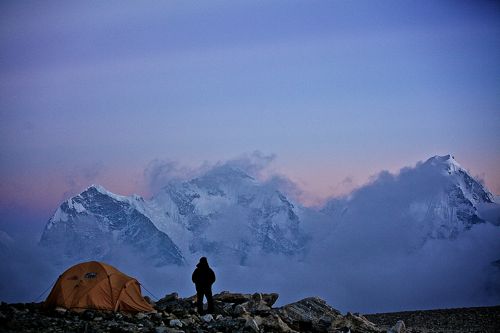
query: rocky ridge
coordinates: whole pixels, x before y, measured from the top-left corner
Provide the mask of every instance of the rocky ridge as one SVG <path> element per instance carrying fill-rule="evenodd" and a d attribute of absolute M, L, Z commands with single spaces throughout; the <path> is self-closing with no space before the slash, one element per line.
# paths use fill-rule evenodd
<path fill-rule="evenodd" d="M 142 313 L 132 314 L 107 312 L 88 310 L 79 313 L 62 309 L 43 311 L 41 303 L 15 304 L 0 303 L 0 331 L 5 332 L 140 332 L 162 333 L 219 332 L 335 332 L 368 333 L 383 331 L 360 314 L 343 315 L 318 297 L 311 297 L 280 307 L 272 307 L 278 298 L 276 293 L 267 294 L 263 293 L 245 294 L 223 292 L 214 296 L 215 310 L 213 314 L 198 315 L 195 310 L 195 297 L 181 298 L 175 293 L 168 295 L 154 303 L 156 313 Z"/>

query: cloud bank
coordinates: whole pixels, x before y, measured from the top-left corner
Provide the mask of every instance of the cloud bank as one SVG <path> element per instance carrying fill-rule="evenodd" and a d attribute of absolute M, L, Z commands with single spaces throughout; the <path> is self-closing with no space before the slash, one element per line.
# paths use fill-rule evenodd
<path fill-rule="evenodd" d="M 496 224 L 499 215 L 498 205 L 487 206 L 483 217 L 493 222 L 475 225 L 452 239 L 422 238 L 422 230 L 412 218 L 402 219 L 408 210 L 408 203 L 435 195 L 441 181 L 429 170 L 419 164 L 415 167 L 402 169 L 398 174 L 382 172 L 348 196 L 331 201 L 324 211 L 300 208 L 301 227 L 312 237 L 307 252 L 302 256 L 295 257 L 248 252 L 244 266 L 229 258 L 208 257 L 218 277 L 213 292 L 228 290 L 240 292 L 280 292 L 279 305 L 310 296 L 319 296 L 341 311 L 375 312 L 500 304 L 500 269 L 491 263 L 500 260 L 500 229 Z M 17 241 L 2 255 L 5 263 L 1 269 L 0 298 L 5 301 L 31 301 L 67 267 L 51 267 L 49 257 L 36 247 Z M 153 161 L 145 171 L 145 177 L 150 180 L 151 186 L 189 178 L 201 174 L 225 163 L 236 166 L 262 181 L 264 185 L 278 189 L 291 196 L 299 196 L 301 192 L 293 181 L 269 171 L 275 156 L 254 152 L 229 161 L 207 164 L 195 169 L 185 168 L 174 162 Z M 196 255 L 190 256 L 186 266 L 172 266 L 153 268 L 126 249 L 117 249 L 116 254 L 109 258 L 109 263 L 142 282 L 149 292 L 158 297 L 175 291 L 184 296 L 192 295 L 194 290 L 190 277 L 197 259 Z M 346 202 L 350 205 L 349 214 L 345 212 Z M 238 234 L 237 226 L 232 232 Z"/>

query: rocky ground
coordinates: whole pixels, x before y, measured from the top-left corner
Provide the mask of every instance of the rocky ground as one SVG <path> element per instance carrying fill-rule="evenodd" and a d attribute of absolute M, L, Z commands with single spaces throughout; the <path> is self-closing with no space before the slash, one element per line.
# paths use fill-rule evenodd
<path fill-rule="evenodd" d="M 365 317 L 382 328 L 386 329 L 393 326 L 398 320 L 402 320 L 406 325 L 407 332 L 416 333 L 429 333 L 440 332 L 444 333 L 459 332 L 481 332 L 496 333 L 500 332 L 500 306 L 486 307 L 447 309 L 419 311 L 411 311 L 365 315 Z"/>
<path fill-rule="evenodd" d="M 139 332 L 165 333 L 238 332 L 340 332 L 363 333 L 386 332 L 500 332 L 498 328 L 499 316 L 499 307 L 471 310 L 469 314 L 453 313 L 454 310 L 439 310 L 448 312 L 439 313 L 434 321 L 430 320 L 433 311 L 405 312 L 397 314 L 377 314 L 366 316 L 348 313 L 343 315 L 319 298 L 312 297 L 280 307 L 273 307 L 279 294 L 243 294 L 224 292 L 214 296 L 215 304 L 215 313 L 201 316 L 195 312 L 194 297 L 180 299 L 177 294 L 170 294 L 155 303 L 156 313 L 139 313 L 135 314 L 117 313 L 88 310 L 79 313 L 62 309 L 43 311 L 41 303 L 14 304 L 0 303 L 0 332 Z M 408 322 L 407 329 L 401 319 Z M 423 320 L 427 326 L 422 327 Z"/>
<path fill-rule="evenodd" d="M 279 294 L 241 294 L 224 292 L 214 296 L 215 313 L 201 316 L 196 313 L 194 305 L 194 297 L 182 299 L 175 294 L 168 295 L 154 304 L 157 313 L 141 313 L 133 314 L 117 313 L 88 310 L 78 313 L 62 309 L 43 311 L 41 303 L 13 304 L 1 303 L 0 308 L 0 332 L 151 332 L 157 333 L 206 332 L 349 332 L 381 332 L 381 330 L 362 316 L 351 314 L 343 315 L 318 298 L 309 298 L 281 307 L 272 308 Z"/>

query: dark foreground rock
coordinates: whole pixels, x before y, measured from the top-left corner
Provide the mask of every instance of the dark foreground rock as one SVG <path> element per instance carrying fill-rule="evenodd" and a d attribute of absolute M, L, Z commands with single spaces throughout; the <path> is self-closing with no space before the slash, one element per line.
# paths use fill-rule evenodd
<path fill-rule="evenodd" d="M 344 316 L 319 298 L 313 297 L 280 307 L 273 307 L 279 294 L 243 294 L 224 292 L 214 296 L 215 309 L 214 314 L 198 315 L 195 310 L 194 297 L 180 299 L 177 294 L 170 294 L 155 303 L 156 313 L 146 313 L 128 314 L 87 310 L 79 313 L 62 309 L 47 311 L 42 310 L 41 303 L 15 304 L 0 303 L 0 332 L 83 332 L 87 333 L 98 332 L 141 332 L 162 333 L 241 332 L 324 332 L 333 333 L 340 332 L 363 333 L 382 332 L 382 330 L 362 316 L 349 313 Z"/>
<path fill-rule="evenodd" d="M 411 311 L 388 313 L 382 313 L 365 315 L 369 320 L 375 323 L 381 328 L 386 329 L 392 328 L 399 319 L 405 324 L 406 333 L 431 333 L 440 332 L 444 333 L 467 332 L 496 333 L 500 332 L 500 306 L 493 306 L 491 307 L 482 307 L 447 309 L 416 311 Z"/>
<path fill-rule="evenodd" d="M 311 297 L 280 307 L 273 307 L 279 295 L 262 293 L 246 294 L 223 292 L 214 296 L 215 309 L 214 313 L 201 316 L 195 312 L 195 297 L 181 298 L 175 293 L 168 295 L 154 303 L 155 313 L 140 313 L 132 314 L 107 312 L 92 310 L 81 312 L 67 311 L 63 309 L 44 311 L 41 303 L 0 304 L 0 332 L 74 332 L 89 333 L 112 332 L 185 333 L 220 332 L 220 333 L 241 332 L 259 333 L 266 332 L 286 332 L 335 333 L 339 332 L 362 333 L 389 332 L 395 333 L 472 332 L 500 332 L 500 306 L 490 307 L 403 312 L 363 315 L 348 313 L 345 316 L 318 297 Z"/>

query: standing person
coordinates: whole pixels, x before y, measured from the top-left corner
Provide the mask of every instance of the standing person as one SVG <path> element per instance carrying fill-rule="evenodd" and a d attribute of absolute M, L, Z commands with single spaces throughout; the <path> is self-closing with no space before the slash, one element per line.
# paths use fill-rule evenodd
<path fill-rule="evenodd" d="M 192 280 L 195 285 L 197 293 L 197 310 L 200 315 L 203 313 L 203 297 L 205 296 L 207 300 L 208 306 L 207 313 L 212 313 L 213 311 L 212 285 L 216 279 L 214 271 L 209 267 L 208 262 L 206 257 L 201 257 L 192 275 Z"/>

